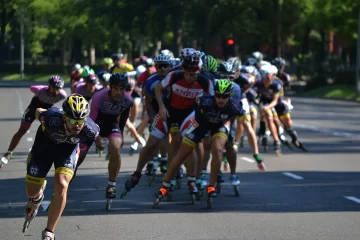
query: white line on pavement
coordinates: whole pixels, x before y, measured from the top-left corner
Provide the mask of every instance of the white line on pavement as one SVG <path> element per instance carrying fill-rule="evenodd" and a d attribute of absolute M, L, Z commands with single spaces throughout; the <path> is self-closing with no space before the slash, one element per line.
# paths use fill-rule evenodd
<path fill-rule="evenodd" d="M 16 90 L 16 93 L 18 97 L 19 103 L 19 109 L 21 114 L 23 114 L 24 110 L 23 112 L 23 103 L 22 98 L 18 90 Z"/>
<path fill-rule="evenodd" d="M 304 178 L 298 175 L 294 174 L 290 172 L 282 172 L 283 175 L 290 177 L 297 180 L 303 180 Z"/>
<path fill-rule="evenodd" d="M 331 135 L 341 137 L 347 138 L 349 139 L 360 140 L 360 135 L 342 131 L 337 131 L 329 128 L 319 127 L 305 124 L 293 123 L 294 127 L 299 128 L 310 130 L 314 131 Z"/>
<path fill-rule="evenodd" d="M 349 200 L 360 204 L 360 199 L 353 196 L 345 196 L 343 197 Z"/>
<path fill-rule="evenodd" d="M 26 140 L 28 142 L 32 142 L 33 140 L 33 138 L 31 137 L 27 137 Z"/>
<path fill-rule="evenodd" d="M 253 163 L 254 161 L 255 163 L 255 160 L 245 157 L 241 157 L 242 160 Z"/>

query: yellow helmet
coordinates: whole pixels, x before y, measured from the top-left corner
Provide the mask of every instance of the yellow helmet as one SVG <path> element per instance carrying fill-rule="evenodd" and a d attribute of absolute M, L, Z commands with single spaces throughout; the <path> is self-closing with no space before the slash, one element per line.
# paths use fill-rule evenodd
<path fill-rule="evenodd" d="M 68 96 L 62 105 L 63 111 L 65 116 L 69 118 L 78 120 L 83 119 L 84 119 L 88 116 L 90 112 L 90 108 L 89 104 L 85 98 L 82 95 L 78 94 L 73 94 L 69 96 Z"/>

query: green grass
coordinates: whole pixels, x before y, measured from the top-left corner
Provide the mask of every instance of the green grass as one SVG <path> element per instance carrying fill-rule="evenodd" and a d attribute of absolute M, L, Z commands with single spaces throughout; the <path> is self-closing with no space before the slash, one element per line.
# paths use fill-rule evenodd
<path fill-rule="evenodd" d="M 331 85 L 319 88 L 318 88 L 308 91 L 301 95 L 306 96 L 318 97 L 331 98 L 342 99 L 349 100 L 353 100 L 360 101 L 360 97 L 356 95 L 356 91 L 355 86 L 343 85 Z"/>
<path fill-rule="evenodd" d="M 22 79 L 21 80 L 20 74 L 16 74 L 10 73 L 12 74 L 0 74 L 0 78 L 1 80 L 14 81 L 27 81 L 42 82 L 46 82 L 52 76 L 57 74 L 24 74 L 24 78 Z"/>

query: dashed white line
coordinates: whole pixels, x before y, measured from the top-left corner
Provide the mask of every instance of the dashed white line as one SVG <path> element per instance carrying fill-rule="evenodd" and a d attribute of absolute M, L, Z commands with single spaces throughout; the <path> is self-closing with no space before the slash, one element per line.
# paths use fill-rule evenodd
<path fill-rule="evenodd" d="M 282 172 L 283 175 L 290 177 L 297 180 L 302 180 L 305 179 L 301 176 L 294 174 L 290 172 Z"/>
<path fill-rule="evenodd" d="M 353 196 L 345 196 L 343 197 L 349 200 L 357 203 L 360 204 L 360 199 Z"/>
<path fill-rule="evenodd" d="M 317 132 L 323 133 L 339 137 L 342 137 L 355 140 L 360 140 L 360 135 L 342 131 L 337 131 L 333 129 L 328 128 L 318 127 L 310 125 L 305 124 L 293 123 L 294 127 L 310 130 Z"/>
<path fill-rule="evenodd" d="M 26 140 L 28 142 L 32 142 L 33 140 L 33 138 L 31 137 L 27 137 Z"/>
<path fill-rule="evenodd" d="M 16 93 L 18 97 L 19 103 L 19 109 L 21 114 L 23 114 L 24 110 L 23 109 L 23 103 L 22 98 L 18 90 L 16 90 Z"/>
<path fill-rule="evenodd" d="M 241 157 L 242 160 L 252 163 L 256 161 L 255 160 L 245 157 Z"/>

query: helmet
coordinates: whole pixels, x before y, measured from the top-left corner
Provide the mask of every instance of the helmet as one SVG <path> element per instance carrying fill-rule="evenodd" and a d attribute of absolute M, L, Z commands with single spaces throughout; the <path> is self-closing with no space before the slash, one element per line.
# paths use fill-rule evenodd
<path fill-rule="evenodd" d="M 243 73 L 247 73 L 253 75 L 255 75 L 257 71 L 255 67 L 253 66 L 242 66 L 240 71 Z"/>
<path fill-rule="evenodd" d="M 146 69 L 143 65 L 139 65 L 136 69 L 136 78 L 139 78 L 142 73 L 146 71 Z"/>
<path fill-rule="evenodd" d="M 284 65 L 285 67 L 286 62 L 283 58 L 279 57 L 277 58 L 275 58 L 272 62 L 272 64 L 279 68 L 283 67 Z"/>
<path fill-rule="evenodd" d="M 257 59 L 250 57 L 252 58 L 248 58 L 246 61 L 245 65 L 248 66 L 256 66 L 257 64 Z"/>
<path fill-rule="evenodd" d="M 64 84 L 64 81 L 60 76 L 56 75 L 54 76 L 53 76 L 48 80 L 49 86 L 51 86 L 55 88 L 63 88 Z"/>
<path fill-rule="evenodd" d="M 81 65 L 77 63 L 77 65 L 76 63 L 72 69 L 73 71 L 76 70 L 74 71 L 79 71 L 81 69 Z"/>
<path fill-rule="evenodd" d="M 69 118 L 77 120 L 84 119 L 89 116 L 90 111 L 90 107 L 88 103 L 84 97 L 82 95 L 78 94 L 72 94 L 66 98 L 62 105 L 63 111 L 65 116 Z"/>
<path fill-rule="evenodd" d="M 83 67 L 83 70 L 81 74 L 82 78 L 86 78 L 89 74 L 93 74 L 95 73 L 93 69 L 90 69 L 90 67 L 86 65 Z"/>
<path fill-rule="evenodd" d="M 225 95 L 230 94 L 228 95 L 232 94 L 233 90 L 233 83 L 227 79 L 220 79 L 216 81 L 215 80 L 214 90 L 215 94 L 220 94 Z"/>
<path fill-rule="evenodd" d="M 174 58 L 170 61 L 172 62 L 172 66 L 174 67 L 180 65 L 182 62 L 180 58 Z"/>
<path fill-rule="evenodd" d="M 151 58 L 147 58 L 145 61 L 145 67 L 151 67 L 155 65 L 154 60 Z"/>
<path fill-rule="evenodd" d="M 112 66 L 113 64 L 113 60 L 110 58 L 104 58 L 102 62 L 104 66 L 105 65 Z"/>
<path fill-rule="evenodd" d="M 120 60 L 122 60 L 124 58 L 124 54 L 120 53 L 115 53 L 111 55 L 111 60 L 112 58 L 113 62 Z"/>
<path fill-rule="evenodd" d="M 218 72 L 224 73 L 233 74 L 235 73 L 233 65 L 231 62 L 227 62 L 225 61 L 221 63 L 218 68 Z"/>
<path fill-rule="evenodd" d="M 207 64 L 208 59 L 207 58 L 206 54 L 204 52 L 200 52 L 200 58 L 202 62 L 203 67 L 201 68 L 205 68 L 205 67 Z"/>
<path fill-rule="evenodd" d="M 174 58 L 174 56 L 173 52 L 167 49 L 163 49 L 165 50 L 161 50 L 159 53 L 159 55 L 165 55 L 171 57 L 169 58 Z"/>
<path fill-rule="evenodd" d="M 263 59 L 263 54 L 261 52 L 257 51 L 252 53 L 252 57 L 254 58 L 259 62 L 261 62 Z"/>
<path fill-rule="evenodd" d="M 276 75 L 278 71 L 277 67 L 273 65 L 262 65 L 259 70 L 260 73 L 262 77 L 267 77 L 269 75 Z"/>
<path fill-rule="evenodd" d="M 114 85 L 124 87 L 126 88 L 129 84 L 129 76 L 126 75 L 121 73 L 113 73 L 110 77 L 110 86 Z"/>
<path fill-rule="evenodd" d="M 185 48 L 181 50 L 179 56 L 179 57 L 181 60 L 182 61 L 183 61 L 185 57 L 190 55 L 194 53 L 195 52 L 197 51 L 193 48 Z"/>
<path fill-rule="evenodd" d="M 159 55 L 154 58 L 155 65 L 156 64 L 171 64 L 172 58 L 170 55 L 165 55 L 167 54 L 160 53 Z"/>
<path fill-rule="evenodd" d="M 89 74 L 85 79 L 86 83 L 96 84 L 97 82 L 97 76 L 94 74 Z"/>
<path fill-rule="evenodd" d="M 105 82 L 108 86 L 109 82 L 109 81 L 111 74 L 106 72 L 100 72 L 98 75 L 99 80 Z"/>
<path fill-rule="evenodd" d="M 233 66 L 233 71 L 235 71 L 235 72 L 239 70 L 240 70 L 241 66 L 241 60 L 237 57 L 232 57 L 234 58 L 230 58 L 226 61 L 229 62 L 231 62 Z"/>
<path fill-rule="evenodd" d="M 207 55 L 207 60 L 206 64 L 204 64 L 206 69 L 211 72 L 216 72 L 217 68 L 217 60 L 213 57 L 211 55 Z"/>
<path fill-rule="evenodd" d="M 192 72 L 196 72 L 200 70 L 202 65 L 202 63 L 200 57 L 201 56 L 199 51 L 196 51 L 184 57 L 182 64 L 183 69 L 186 71 Z"/>

